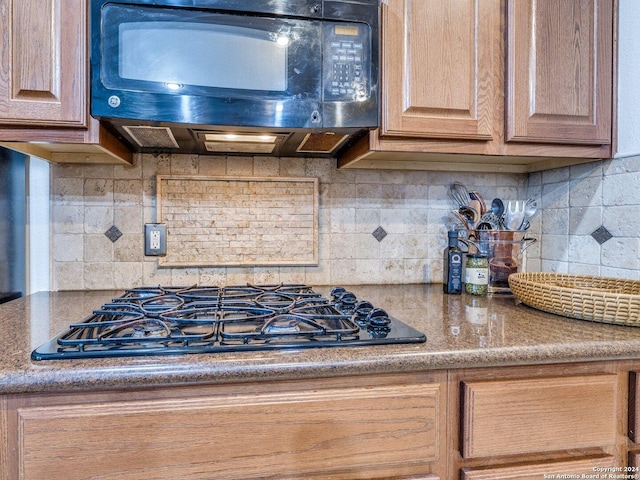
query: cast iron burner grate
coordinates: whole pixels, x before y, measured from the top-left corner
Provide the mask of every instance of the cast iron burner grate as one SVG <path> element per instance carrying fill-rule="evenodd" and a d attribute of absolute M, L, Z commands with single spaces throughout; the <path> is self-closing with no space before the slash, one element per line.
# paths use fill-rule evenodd
<path fill-rule="evenodd" d="M 133 288 L 96 310 L 81 322 L 69 325 L 69 329 L 32 352 L 32 360 L 67 359 L 244 351 L 297 348 L 364 346 L 426 342 L 424 335 L 341 287 L 334 288 L 327 299 L 307 285 L 296 284 L 213 287 L 201 286 Z"/>

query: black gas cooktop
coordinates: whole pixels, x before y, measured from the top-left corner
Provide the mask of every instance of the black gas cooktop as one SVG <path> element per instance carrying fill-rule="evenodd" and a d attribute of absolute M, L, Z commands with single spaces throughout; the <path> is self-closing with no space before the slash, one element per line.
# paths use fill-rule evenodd
<path fill-rule="evenodd" d="M 171 287 L 133 288 L 96 310 L 81 322 L 69 325 L 69 329 L 32 352 L 32 360 L 89 358 L 263 350 L 276 349 L 365 346 L 426 342 L 426 336 L 391 316 L 384 311 L 341 287 L 332 288 L 331 298 L 326 298 L 306 285 L 292 284 L 216 287 Z"/>

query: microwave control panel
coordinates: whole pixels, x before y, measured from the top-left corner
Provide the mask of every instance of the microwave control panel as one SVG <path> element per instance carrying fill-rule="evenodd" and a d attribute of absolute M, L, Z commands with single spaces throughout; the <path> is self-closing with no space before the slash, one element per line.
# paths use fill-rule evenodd
<path fill-rule="evenodd" d="M 367 100 L 370 96 L 370 40 L 369 27 L 364 24 L 353 23 L 341 24 L 333 23 L 325 26 L 324 75 L 325 73 L 324 96 L 324 101 L 350 102 Z"/>

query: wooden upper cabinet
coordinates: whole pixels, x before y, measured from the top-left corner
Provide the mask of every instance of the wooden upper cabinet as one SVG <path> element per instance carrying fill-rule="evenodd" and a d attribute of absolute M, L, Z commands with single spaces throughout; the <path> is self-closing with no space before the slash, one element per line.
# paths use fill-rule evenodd
<path fill-rule="evenodd" d="M 382 46 L 382 135 L 430 138 L 487 139 L 492 137 L 494 111 L 493 106 L 495 62 L 499 60 L 494 39 L 499 33 L 499 2 L 484 0 L 394 0 L 383 4 L 382 28 L 384 39 Z"/>
<path fill-rule="evenodd" d="M 86 0 L 0 0 L 1 53 L 0 70 L 0 124 L 36 126 L 87 127 L 86 96 L 86 57 L 85 53 L 87 42 L 85 21 L 87 4 Z"/>
<path fill-rule="evenodd" d="M 614 103 L 615 27 L 617 0 L 385 0 L 382 4 L 381 125 L 338 156 L 339 168 L 375 168 L 526 173 L 571 165 L 595 159 L 610 158 L 613 154 L 612 131 Z"/>
<path fill-rule="evenodd" d="M 0 146 L 55 162 L 68 163 L 109 163 L 130 165 L 134 162 L 130 149 L 88 114 L 89 87 L 88 82 L 88 2 L 84 0 L 0 0 Z"/>
<path fill-rule="evenodd" d="M 507 87 L 506 140 L 550 143 L 607 144 L 611 143 L 613 26 L 613 0 L 510 0 L 507 5 Z"/>

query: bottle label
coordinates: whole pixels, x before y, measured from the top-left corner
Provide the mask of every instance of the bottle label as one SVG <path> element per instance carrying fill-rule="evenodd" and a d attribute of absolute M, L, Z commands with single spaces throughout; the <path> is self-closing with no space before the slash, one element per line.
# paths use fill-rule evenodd
<path fill-rule="evenodd" d="M 450 293 L 461 293 L 462 287 L 462 262 L 463 258 L 461 253 L 454 252 L 449 255 L 448 276 L 447 283 L 448 283 L 446 292 Z"/>
<path fill-rule="evenodd" d="M 469 266 L 466 270 L 465 283 L 477 285 L 488 285 L 489 276 L 487 268 L 469 268 Z"/>

